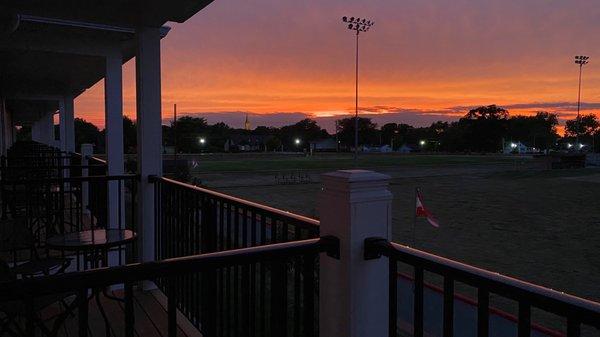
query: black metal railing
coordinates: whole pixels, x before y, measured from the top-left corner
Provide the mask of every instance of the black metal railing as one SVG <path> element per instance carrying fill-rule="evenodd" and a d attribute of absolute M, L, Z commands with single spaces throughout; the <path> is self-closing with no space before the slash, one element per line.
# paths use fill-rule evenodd
<path fill-rule="evenodd" d="M 84 175 L 106 175 L 106 162 L 90 160 L 88 164 L 83 163 L 81 154 L 75 153 L 66 153 L 42 144 L 33 143 L 18 143 L 9 151 L 9 155 L 0 157 L 0 187 L 2 206 L 2 219 L 7 219 L 10 214 L 14 218 L 24 215 L 18 213 L 25 210 L 25 202 L 31 195 L 27 193 L 28 187 L 32 186 L 30 182 L 36 182 L 42 180 L 73 177 L 80 177 Z"/>
<path fill-rule="evenodd" d="M 454 336 L 454 309 L 455 283 L 460 282 L 476 288 L 477 292 L 477 336 L 486 337 L 490 335 L 489 314 L 490 293 L 518 302 L 518 337 L 526 337 L 531 335 L 531 316 L 532 308 L 540 309 L 566 319 L 567 323 L 567 337 L 580 337 L 581 325 L 585 324 L 600 329 L 600 304 L 550 289 L 444 258 L 379 238 L 370 238 L 365 240 L 365 259 L 374 259 L 386 255 L 389 260 L 389 337 L 398 336 L 398 295 L 397 291 L 398 273 L 398 262 L 414 267 L 413 335 L 420 337 L 424 336 L 424 271 L 443 276 L 443 337 L 450 337 Z"/>
<path fill-rule="evenodd" d="M 159 261 L 41 277 L 2 283 L 0 287 L 0 303 L 23 303 L 23 308 L 35 308 L 36 301 L 52 294 L 74 294 L 66 302 L 74 303 L 78 308 L 78 329 L 80 337 L 87 336 L 89 311 L 88 302 L 90 290 L 97 292 L 111 285 L 124 284 L 124 336 L 134 336 L 134 319 L 135 321 L 133 290 L 136 283 L 145 280 L 160 280 L 167 285 L 168 337 L 177 336 L 177 319 L 176 310 L 180 303 L 177 281 L 184 275 L 192 275 L 197 280 L 207 280 L 214 283 L 214 276 L 220 270 L 237 266 L 249 268 L 258 263 L 269 263 L 271 267 L 269 278 L 269 310 L 266 315 L 243 321 L 234 334 L 234 327 L 223 321 L 224 313 L 216 310 L 213 293 L 216 289 L 205 283 L 202 292 L 192 300 L 199 302 L 203 308 L 200 327 L 205 337 L 222 336 L 226 330 L 228 336 L 254 336 L 255 326 L 263 324 L 255 321 L 259 318 L 269 323 L 259 335 L 277 337 L 286 335 L 286 314 L 289 306 L 286 279 L 284 275 L 290 264 L 299 259 L 304 262 L 304 295 L 297 304 L 304 309 L 303 315 L 296 317 L 305 328 L 299 336 L 314 336 L 313 327 L 316 303 L 312 294 L 316 286 L 314 275 L 316 271 L 315 261 L 319 253 L 324 252 L 331 256 L 339 256 L 339 241 L 334 236 L 283 243 L 168 259 Z M 26 336 L 34 336 L 38 327 L 34 312 L 25 310 L 24 314 Z"/>
<path fill-rule="evenodd" d="M 2 181 L 3 195 L 7 204 L 6 209 L 11 209 L 11 221 L 17 221 L 23 219 L 24 224 L 32 234 L 34 248 L 45 250 L 45 243 L 48 238 L 57 235 L 91 229 L 104 228 L 127 229 L 136 231 L 136 209 L 137 175 L 121 175 L 115 176 L 54 177 L 42 178 L 35 178 L 16 181 Z M 126 254 L 127 261 L 134 261 L 137 254 L 134 243 Z M 26 259 L 28 255 L 18 251 L 9 251 L 15 264 L 18 256 Z M 125 247 L 116 247 L 119 253 L 119 264 L 125 263 L 121 253 Z M 109 210 L 109 193 L 112 193 L 114 209 Z M 79 260 L 80 255 L 78 251 L 73 251 Z M 113 215 L 109 221 L 109 212 Z M 77 267 L 81 265 L 78 260 Z"/>
<path fill-rule="evenodd" d="M 314 256 L 308 259 L 304 257 L 289 262 L 285 269 L 265 261 L 249 265 L 238 265 L 217 270 L 210 281 L 199 281 L 192 274 L 177 279 L 177 303 L 180 310 L 198 327 L 202 327 L 202 313 L 206 308 L 194 300 L 208 288 L 212 299 L 210 310 L 214 310 L 218 317 L 213 336 L 236 336 L 246 332 L 248 336 L 265 336 L 270 324 L 275 324 L 281 329 L 276 336 L 314 336 L 317 326 L 312 319 L 317 317 L 314 311 L 318 293 L 318 275 L 314 265 Z M 163 177 L 155 179 L 155 259 L 162 259 L 201 253 L 206 253 L 315 238 L 319 235 L 318 221 Z M 279 298 L 286 298 L 287 307 L 273 311 L 276 306 L 273 302 L 271 284 L 275 281 L 285 284 Z M 158 284 L 163 291 L 168 291 L 168 285 L 160 280 Z M 269 323 L 269 317 L 277 319 Z M 306 306 L 309 300 L 314 304 Z"/>

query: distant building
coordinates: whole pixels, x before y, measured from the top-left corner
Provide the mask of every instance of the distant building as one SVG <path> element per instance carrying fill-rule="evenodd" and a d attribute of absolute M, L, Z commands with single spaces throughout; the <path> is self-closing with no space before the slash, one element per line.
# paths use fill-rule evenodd
<path fill-rule="evenodd" d="M 393 150 L 390 145 L 385 144 L 387 145 L 373 146 L 363 146 L 363 151 L 366 152 L 377 152 L 386 153 L 393 152 Z"/>
<path fill-rule="evenodd" d="M 533 152 L 533 150 L 522 143 L 520 142 L 505 142 L 503 152 L 505 154 L 520 154 L 529 153 Z"/>
<path fill-rule="evenodd" d="M 414 152 L 414 150 L 411 146 L 404 144 L 398 149 L 399 154 L 400 153 L 409 153 Z"/>
<path fill-rule="evenodd" d="M 250 152 L 265 151 L 266 143 L 274 136 L 266 135 L 232 135 L 226 141 L 224 145 L 224 152 Z"/>
<path fill-rule="evenodd" d="M 315 141 L 310 142 L 310 147 L 312 151 L 317 152 L 327 152 L 336 151 L 338 147 L 336 146 L 338 145 L 335 139 L 331 138 L 324 138 L 326 139 L 322 139 Z"/>
<path fill-rule="evenodd" d="M 250 115 L 246 114 L 246 117 L 244 125 L 244 129 L 248 131 L 252 130 L 251 129 L 251 125 L 249 120 L 249 116 Z"/>

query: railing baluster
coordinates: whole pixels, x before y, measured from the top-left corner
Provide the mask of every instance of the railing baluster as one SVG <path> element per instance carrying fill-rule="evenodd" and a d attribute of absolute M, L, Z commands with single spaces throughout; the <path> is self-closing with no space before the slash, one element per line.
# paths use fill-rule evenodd
<path fill-rule="evenodd" d="M 530 337 L 531 333 L 531 307 L 529 303 L 525 301 L 520 301 L 519 304 L 518 332 L 518 337 Z"/>
<path fill-rule="evenodd" d="M 424 325 L 423 326 L 424 306 L 424 272 L 422 268 L 415 266 L 414 271 L 414 307 L 413 336 L 418 337 L 422 337 Z"/>
<path fill-rule="evenodd" d="M 313 255 L 308 255 L 303 257 L 304 261 L 303 266 L 304 288 L 303 290 L 304 300 L 304 321 L 302 325 L 304 329 L 304 337 L 314 337 L 315 333 L 315 301 L 316 291 L 315 287 L 316 281 L 315 268 L 316 264 L 315 263 L 317 256 Z"/>
<path fill-rule="evenodd" d="M 489 337 L 489 291 L 484 288 L 478 288 L 478 301 L 477 306 L 478 304 L 477 327 L 477 333 L 478 337 Z"/>
<path fill-rule="evenodd" d="M 134 320 L 133 289 L 133 285 L 130 281 L 124 284 L 125 318 L 125 337 L 134 337 Z"/>
<path fill-rule="evenodd" d="M 395 337 L 397 336 L 398 296 L 397 286 L 398 274 L 398 270 L 397 261 L 394 257 L 390 257 L 388 261 L 389 263 L 389 328 L 389 337 Z"/>
<path fill-rule="evenodd" d="M 271 265 L 271 311 L 270 315 L 271 325 L 271 337 L 282 337 L 287 335 L 287 284 L 286 272 L 287 272 L 285 260 L 275 260 Z"/>
<path fill-rule="evenodd" d="M 443 337 L 453 337 L 454 327 L 454 281 L 449 275 L 444 278 L 444 295 L 443 318 Z"/>
<path fill-rule="evenodd" d="M 568 317 L 567 320 L 567 337 L 580 337 L 581 333 L 581 325 L 578 319 L 572 317 Z"/>
<path fill-rule="evenodd" d="M 169 288 L 168 295 L 167 304 L 168 310 L 167 308 L 168 326 L 168 337 L 176 337 L 177 333 L 177 293 L 176 280 L 172 277 L 166 280 Z"/>
<path fill-rule="evenodd" d="M 239 322 L 240 324 L 239 315 L 240 310 L 239 287 L 239 266 L 233 266 L 233 328 L 234 336 L 239 336 Z M 240 235 L 240 208 L 235 204 L 233 208 L 234 222 L 234 238 L 233 247 L 237 249 L 240 247 L 239 237 Z"/>
<path fill-rule="evenodd" d="M 259 303 L 260 317 L 260 321 L 259 328 L 260 326 L 260 331 L 259 335 L 266 336 L 266 322 L 265 324 L 266 316 L 266 307 L 265 303 L 266 291 L 265 289 L 266 285 L 266 262 L 262 262 L 257 265 L 260 267 L 259 284 Z M 262 245 L 266 244 L 267 239 L 266 236 L 266 226 L 267 218 L 265 214 L 261 212 L 261 219 L 260 223 L 261 229 L 261 243 Z"/>
<path fill-rule="evenodd" d="M 294 279 L 293 283 L 294 285 L 294 314 L 293 318 L 294 328 L 294 337 L 300 337 L 300 326 L 301 322 L 300 318 L 301 298 L 300 300 L 301 292 L 301 266 L 302 266 L 300 258 L 298 258 L 293 261 Z M 295 226 L 294 240 L 299 240 L 300 231 L 299 227 Z"/>
<path fill-rule="evenodd" d="M 87 289 L 83 289 L 78 292 L 77 300 L 79 301 L 78 312 L 78 331 L 79 337 L 87 337 L 88 333 L 88 293 Z"/>
<path fill-rule="evenodd" d="M 35 336 L 35 317 L 36 313 L 34 309 L 34 299 L 31 295 L 27 295 L 25 299 L 26 317 L 26 330 L 27 336 Z"/>

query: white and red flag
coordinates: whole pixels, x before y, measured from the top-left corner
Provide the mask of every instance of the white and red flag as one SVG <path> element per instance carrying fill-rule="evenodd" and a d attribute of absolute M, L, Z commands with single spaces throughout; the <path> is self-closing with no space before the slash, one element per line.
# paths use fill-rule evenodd
<path fill-rule="evenodd" d="M 418 218 L 426 218 L 429 223 L 430 224 L 435 227 L 439 227 L 439 223 L 437 220 L 430 211 L 426 209 L 423 203 L 423 199 L 420 191 L 417 188 L 416 193 L 416 202 L 415 217 Z"/>

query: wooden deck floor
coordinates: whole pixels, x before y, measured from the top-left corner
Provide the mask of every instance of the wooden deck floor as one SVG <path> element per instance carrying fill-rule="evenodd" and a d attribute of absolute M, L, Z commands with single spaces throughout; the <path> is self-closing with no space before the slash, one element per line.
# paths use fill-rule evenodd
<path fill-rule="evenodd" d="M 156 292 L 149 292 L 135 291 L 134 309 L 135 311 L 135 335 L 141 337 L 162 337 L 167 336 L 167 313 L 164 306 L 167 303 L 161 303 Z M 125 336 L 124 313 L 124 303 L 112 300 L 106 297 L 101 295 L 101 303 L 106 313 L 110 323 L 110 336 Z M 105 337 L 107 336 L 104 322 L 96 301 L 92 299 L 89 303 L 88 337 Z M 58 331 L 58 336 L 65 337 L 69 337 L 78 336 L 78 322 L 77 311 L 76 309 L 74 315 L 68 318 L 63 327 Z M 180 314 L 178 314 L 178 337 L 197 337 L 202 335 Z M 122 291 L 115 291 L 114 295 L 118 297 L 122 297 Z"/>

